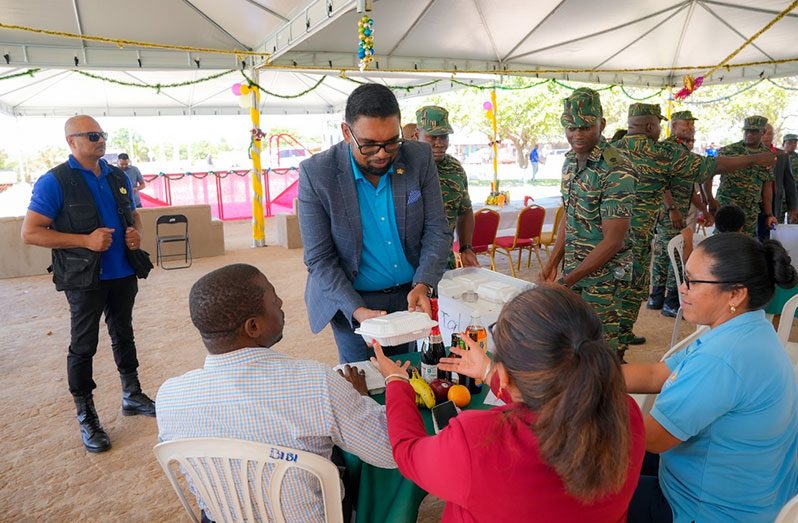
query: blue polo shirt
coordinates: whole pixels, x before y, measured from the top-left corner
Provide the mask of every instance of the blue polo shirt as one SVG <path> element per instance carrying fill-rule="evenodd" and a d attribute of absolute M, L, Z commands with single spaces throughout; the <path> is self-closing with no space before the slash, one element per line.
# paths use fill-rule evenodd
<path fill-rule="evenodd" d="M 353 170 L 361 218 L 363 241 L 358 273 L 353 283 L 353 289 L 360 291 L 371 291 L 384 289 L 411 282 L 415 271 L 406 258 L 397 227 L 395 209 L 392 193 L 392 180 L 393 167 L 380 179 L 377 188 L 364 176 L 349 152 Z"/>
<path fill-rule="evenodd" d="M 127 260 L 124 243 L 125 235 L 125 226 L 118 212 L 116 202 L 107 179 L 112 168 L 102 159 L 99 160 L 101 174 L 98 178 L 92 171 L 84 169 L 71 154 L 68 161 L 69 166 L 80 171 L 90 190 L 97 206 L 101 223 L 103 227 L 113 228 L 112 241 L 110 248 L 101 254 L 100 271 L 100 280 L 116 279 L 133 275 L 134 271 Z M 58 216 L 63 206 L 63 194 L 60 186 L 54 174 L 50 171 L 38 179 L 34 186 L 32 198 L 28 209 L 43 215 L 53 220 Z M 132 194 L 132 188 L 129 179 L 125 178 L 128 194 Z M 131 209 L 135 212 L 135 207 L 131 203 Z"/>
<path fill-rule="evenodd" d="M 709 331 L 683 351 L 665 361 L 671 372 L 650 414 L 669 432 L 683 442 L 661 455 L 659 477 L 663 491 L 673 510 L 674 522 L 772 522 L 783 505 L 798 493 L 798 390 L 793 366 L 763 310 L 757 310 L 740 315 Z"/>

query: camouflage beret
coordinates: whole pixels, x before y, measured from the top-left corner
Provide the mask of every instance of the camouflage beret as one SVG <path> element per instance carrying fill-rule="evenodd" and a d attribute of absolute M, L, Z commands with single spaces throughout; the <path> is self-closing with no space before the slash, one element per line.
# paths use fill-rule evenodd
<path fill-rule="evenodd" d="M 744 123 L 743 130 L 763 130 L 766 125 L 768 121 L 766 117 L 756 115 L 754 116 L 750 116 L 744 119 Z"/>
<path fill-rule="evenodd" d="M 642 116 L 655 116 L 659 118 L 659 120 L 668 120 L 661 113 L 661 109 L 659 104 L 652 104 L 634 103 L 629 107 L 628 114 L 629 117 Z"/>
<path fill-rule="evenodd" d="M 448 112 L 445 108 L 438 106 L 425 106 L 418 109 L 416 112 L 417 125 L 427 134 L 431 136 L 438 136 L 452 134 L 453 130 L 448 121 Z"/>
<path fill-rule="evenodd" d="M 587 88 L 578 88 L 568 97 L 563 100 L 564 109 L 561 118 L 561 123 L 565 128 L 578 127 L 589 127 L 594 125 L 603 115 L 603 111 L 600 100 L 599 94 L 594 90 Z"/>
<path fill-rule="evenodd" d="M 798 140 L 798 135 L 794 134 L 790 133 L 792 134 L 786 134 L 783 139 L 784 142 L 788 141 L 797 140 Z"/>
<path fill-rule="evenodd" d="M 672 113 L 671 117 L 671 121 L 686 120 L 694 121 L 698 119 L 692 115 L 691 111 L 687 110 L 683 111 L 679 111 Z"/>

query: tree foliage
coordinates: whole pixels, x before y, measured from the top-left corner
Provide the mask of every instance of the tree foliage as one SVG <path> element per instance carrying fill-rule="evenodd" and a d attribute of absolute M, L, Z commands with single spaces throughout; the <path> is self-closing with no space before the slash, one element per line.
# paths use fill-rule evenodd
<path fill-rule="evenodd" d="M 121 128 L 110 134 L 108 142 L 108 152 L 125 152 L 130 156 L 133 163 L 144 161 L 148 161 L 150 157 L 150 148 L 142 136 L 135 131 L 125 128 Z"/>

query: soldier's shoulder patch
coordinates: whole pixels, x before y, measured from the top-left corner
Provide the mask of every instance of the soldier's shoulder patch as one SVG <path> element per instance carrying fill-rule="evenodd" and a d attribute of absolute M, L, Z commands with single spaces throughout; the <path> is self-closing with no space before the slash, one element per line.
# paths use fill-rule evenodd
<path fill-rule="evenodd" d="M 606 162 L 611 166 L 615 166 L 624 162 L 624 157 L 620 151 L 616 148 L 612 146 L 608 146 L 603 150 L 602 155 Z"/>

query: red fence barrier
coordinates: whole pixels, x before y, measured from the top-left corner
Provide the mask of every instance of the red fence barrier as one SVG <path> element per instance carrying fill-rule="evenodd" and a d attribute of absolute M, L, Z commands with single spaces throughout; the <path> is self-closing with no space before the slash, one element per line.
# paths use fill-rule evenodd
<path fill-rule="evenodd" d="M 147 186 L 141 193 L 143 207 L 208 204 L 214 217 L 223 220 L 252 219 L 252 195 L 250 170 L 232 170 L 222 172 L 164 173 L 144 175 Z M 273 168 L 262 171 L 264 191 L 264 216 L 293 213 L 293 201 L 297 194 L 298 172 L 297 168 Z"/>

